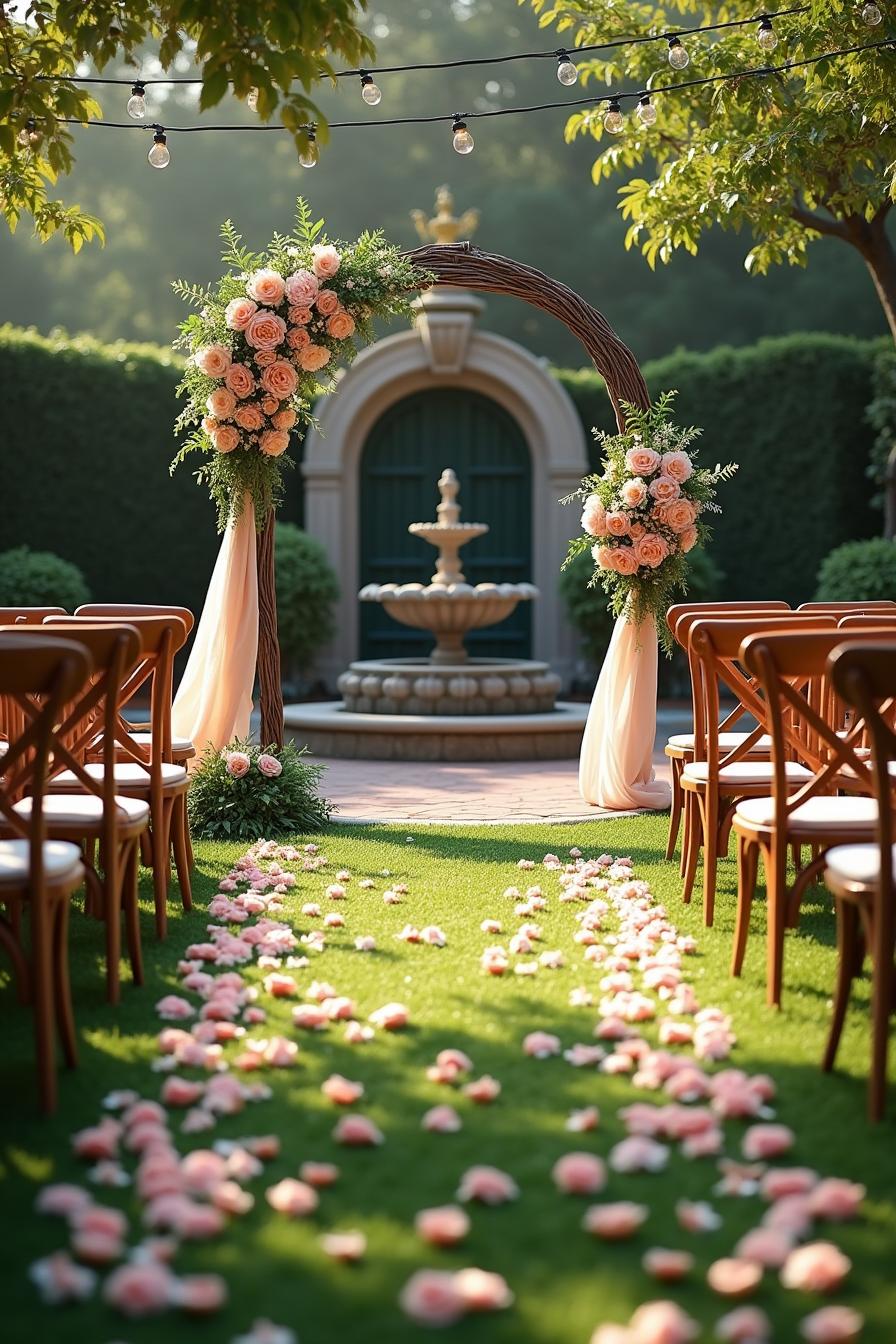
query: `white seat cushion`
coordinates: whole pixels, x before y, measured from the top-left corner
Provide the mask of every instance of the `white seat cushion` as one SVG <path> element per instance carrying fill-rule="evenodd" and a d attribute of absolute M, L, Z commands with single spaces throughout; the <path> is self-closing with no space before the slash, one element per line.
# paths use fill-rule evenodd
<path fill-rule="evenodd" d="M 136 786 L 149 786 L 150 778 L 148 769 L 138 764 L 129 762 L 119 762 L 115 764 L 114 775 L 116 785 L 123 787 Z M 161 771 L 163 785 L 180 783 L 186 780 L 187 772 L 183 767 L 162 762 Z M 50 786 L 53 790 L 84 787 L 73 771 L 65 771 L 52 779 Z M 91 763 L 84 767 L 86 772 L 91 778 L 101 780 L 104 773 L 102 763 Z"/>
<path fill-rule="evenodd" d="M 195 751 L 194 743 L 190 739 L 178 737 L 172 737 L 172 750 L 176 752 L 181 751 Z M 151 745 L 152 739 L 152 734 L 147 731 L 137 731 L 129 734 L 135 743 L 145 746 Z"/>
<path fill-rule="evenodd" d="M 48 821 L 64 824 L 96 824 L 103 816 L 103 801 L 94 794 L 73 793 L 46 794 L 43 801 L 43 813 Z M 117 794 L 115 802 L 127 821 L 137 823 L 149 818 L 149 805 L 142 800 Z M 29 797 L 21 800 L 14 805 L 14 811 L 24 817 L 30 817 L 33 800 Z"/>
<path fill-rule="evenodd" d="M 856 844 L 839 846 L 830 849 L 825 856 L 826 867 L 833 876 L 843 882 L 851 882 L 874 887 L 879 880 L 880 866 L 880 846 L 876 844 Z M 893 876 L 896 881 L 896 844 L 892 849 Z"/>
<path fill-rule="evenodd" d="M 726 753 L 738 746 L 747 739 L 749 733 L 723 732 L 718 735 L 720 750 Z M 689 733 L 672 735 L 668 740 L 668 745 L 683 749 L 694 749 L 694 733 Z M 768 753 L 771 749 L 772 744 L 771 737 L 763 734 L 750 749 L 750 754 L 757 753 Z"/>
<path fill-rule="evenodd" d="M 28 878 L 30 870 L 30 842 L 25 839 L 0 840 L 0 886 L 5 882 L 20 882 Z M 43 843 L 43 867 L 46 878 L 58 880 L 69 874 L 75 877 L 81 858 L 79 847 L 69 842 L 59 841 L 48 841 Z"/>
<path fill-rule="evenodd" d="M 800 828 L 824 831 L 852 830 L 867 831 L 873 829 L 877 822 L 877 805 L 875 800 L 864 796 L 814 796 L 796 808 L 790 815 L 791 824 Z M 774 817 L 774 804 L 770 797 L 743 800 L 738 805 L 734 821 L 740 819 L 749 825 L 764 827 L 772 825 Z"/>
<path fill-rule="evenodd" d="M 735 787 L 744 785 L 765 784 L 771 785 L 773 778 L 773 766 L 769 763 L 758 761 L 743 761 L 734 763 L 719 770 L 717 778 L 720 784 L 729 784 Z M 683 778 L 689 778 L 705 783 L 708 772 L 708 763 L 704 761 L 688 763 L 683 773 Z M 787 777 L 796 785 L 812 777 L 811 771 L 795 762 L 787 762 L 785 766 Z"/>

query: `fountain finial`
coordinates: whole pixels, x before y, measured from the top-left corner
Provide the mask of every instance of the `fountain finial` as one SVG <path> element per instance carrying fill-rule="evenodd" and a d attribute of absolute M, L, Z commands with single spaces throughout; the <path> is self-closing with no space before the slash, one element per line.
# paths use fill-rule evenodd
<path fill-rule="evenodd" d="M 445 468 L 437 482 L 440 492 L 441 501 L 437 508 L 437 515 L 440 523 L 456 524 L 460 517 L 460 506 L 455 502 L 461 486 L 456 474 L 452 468 Z"/>
<path fill-rule="evenodd" d="M 466 583 L 465 577 L 460 567 L 459 550 L 467 542 L 488 532 L 488 525 L 480 523 L 460 523 L 460 506 L 456 503 L 461 484 L 452 468 L 444 468 L 438 482 L 441 500 L 437 507 L 438 523 L 412 523 L 408 529 L 411 534 L 422 538 L 438 548 L 438 557 L 436 570 L 432 577 L 432 584 L 445 587 Z"/>
<path fill-rule="evenodd" d="M 462 237 L 469 238 L 475 231 L 479 221 L 479 211 L 475 209 L 468 209 L 459 217 L 454 216 L 454 200 L 452 192 L 446 184 L 437 188 L 435 202 L 435 215 L 428 220 L 423 210 L 413 210 L 410 216 L 423 243 L 452 244 Z"/>

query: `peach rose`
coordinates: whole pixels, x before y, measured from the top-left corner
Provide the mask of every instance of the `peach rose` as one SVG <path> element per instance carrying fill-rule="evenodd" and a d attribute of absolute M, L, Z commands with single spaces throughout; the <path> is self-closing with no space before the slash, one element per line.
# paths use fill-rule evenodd
<path fill-rule="evenodd" d="M 714 1336 L 725 1344 L 767 1344 L 771 1339 L 772 1325 L 766 1313 L 760 1308 L 753 1306 L 742 1306 L 734 1309 L 716 1322 Z"/>
<path fill-rule="evenodd" d="M 369 1118 L 357 1113 L 353 1113 L 342 1116 L 335 1127 L 332 1136 L 334 1141 L 345 1146 L 378 1146 L 384 1142 L 384 1136 L 378 1128 Z"/>
<path fill-rule="evenodd" d="M 621 511 L 614 510 L 606 513 L 605 518 L 606 531 L 609 535 L 616 536 L 623 536 L 628 534 L 630 527 L 630 520 L 627 514 Z"/>
<path fill-rule="evenodd" d="M 590 1206 L 583 1217 L 582 1226 L 585 1231 L 606 1240 L 617 1240 L 626 1239 L 634 1235 L 645 1221 L 649 1212 L 646 1206 L 628 1201 L 617 1202 Z"/>
<path fill-rule="evenodd" d="M 330 352 L 326 347 L 315 344 L 309 344 L 300 353 L 299 362 L 302 369 L 308 372 L 316 372 L 323 368 L 330 360 Z"/>
<path fill-rule="evenodd" d="M 656 568 L 669 556 L 669 545 L 660 535 L 648 532 L 637 540 L 633 549 L 638 563 L 651 568 Z"/>
<path fill-rule="evenodd" d="M 462 1175 L 456 1198 L 461 1202 L 475 1201 L 491 1206 L 496 1206 L 518 1198 L 519 1189 L 515 1181 L 506 1173 L 495 1167 L 486 1165 L 478 1165 L 470 1168 Z"/>
<path fill-rule="evenodd" d="M 257 304 L 250 299 L 241 297 L 231 300 L 225 308 L 225 323 L 231 330 L 243 331 L 257 310 Z"/>
<path fill-rule="evenodd" d="M 212 432 L 211 437 L 215 450 L 221 453 L 228 453 L 235 450 L 239 444 L 239 435 L 236 429 L 230 425 L 221 425 Z"/>
<path fill-rule="evenodd" d="M 697 529 L 692 526 L 685 529 L 680 535 L 679 541 L 681 549 L 684 553 L 688 553 L 697 544 L 698 538 Z"/>
<path fill-rule="evenodd" d="M 241 778 L 247 774 L 250 768 L 251 763 L 248 755 L 242 752 L 232 752 L 225 755 L 226 768 L 228 773 L 235 778 Z"/>
<path fill-rule="evenodd" d="M 690 478 L 693 473 L 693 465 L 688 454 L 683 451 L 676 451 L 663 454 L 661 468 L 663 473 L 679 483 L 683 483 Z"/>
<path fill-rule="evenodd" d="M 311 338 L 306 328 L 301 326 L 295 326 L 289 329 L 287 336 L 287 343 L 290 348 L 294 350 L 301 350 L 306 347 L 311 343 Z"/>
<path fill-rule="evenodd" d="M 706 1275 L 708 1285 L 717 1293 L 724 1296 L 738 1297 L 750 1295 L 760 1284 L 764 1268 L 756 1261 L 735 1257 L 726 1257 L 718 1260 L 711 1264 Z"/>
<path fill-rule="evenodd" d="M 625 458 L 626 466 L 633 476 L 650 476 L 660 468 L 661 459 L 660 454 L 648 447 L 641 445 L 630 448 L 627 452 Z"/>
<path fill-rule="evenodd" d="M 638 565 L 638 560 L 632 547 L 623 547 L 616 548 L 614 553 L 615 559 L 614 569 L 620 574 L 628 576 L 633 574 L 637 571 Z"/>
<path fill-rule="evenodd" d="M 470 1220 L 465 1210 L 455 1204 L 424 1209 L 418 1212 L 414 1220 L 414 1226 L 418 1236 L 431 1245 L 443 1247 L 457 1244 L 467 1236 L 470 1228 Z"/>
<path fill-rule="evenodd" d="M 317 244 L 312 247 L 312 268 L 315 276 L 321 279 L 328 279 L 335 275 L 339 269 L 341 262 L 341 256 L 334 246 L 325 244 Z"/>
<path fill-rule="evenodd" d="M 261 403 L 261 408 L 264 414 L 272 417 L 278 410 L 280 403 L 278 399 L 268 394 L 263 396 Z"/>
<path fill-rule="evenodd" d="M 399 1300 L 402 1309 L 407 1316 L 421 1325 L 442 1327 L 452 1324 L 462 1317 L 466 1308 L 455 1282 L 455 1275 L 449 1272 L 422 1269 L 413 1274 L 402 1289 Z"/>
<path fill-rule="evenodd" d="M 259 444 L 261 451 L 268 456 L 277 457 L 283 454 L 289 446 L 289 435 L 285 432 L 269 430 L 262 434 Z"/>
<path fill-rule="evenodd" d="M 228 369 L 225 376 L 226 386 L 234 393 L 237 398 L 243 399 L 250 395 L 255 387 L 255 379 L 247 366 L 240 363 L 234 363 Z"/>
<path fill-rule="evenodd" d="M 287 315 L 290 323 L 298 325 L 307 325 L 312 319 L 312 311 L 310 307 L 294 304 L 289 307 Z"/>
<path fill-rule="evenodd" d="M 303 268 L 298 270 L 286 278 L 285 287 L 285 292 L 291 306 L 298 307 L 309 310 L 317 295 L 319 288 L 319 282 L 317 276 L 309 270 Z M 300 319 L 290 316 L 290 320 L 302 320 L 306 321 L 310 319 L 310 310 L 308 318 Z"/>
<path fill-rule="evenodd" d="M 245 338 L 248 344 L 257 350 L 274 349 L 281 344 L 286 334 L 287 327 L 283 318 L 267 309 L 259 309 L 251 318 L 245 329 Z"/>
<path fill-rule="evenodd" d="M 247 431 L 256 431 L 262 428 L 264 424 L 264 417 L 259 407 L 253 404 L 241 405 L 235 414 L 236 423 L 243 429 Z"/>
<path fill-rule="evenodd" d="M 169 1270 L 155 1262 L 124 1264 L 114 1271 L 105 1282 L 103 1289 L 103 1298 L 106 1303 L 129 1317 L 138 1318 L 158 1314 L 167 1309 L 171 1303 L 174 1280 Z"/>
<path fill-rule="evenodd" d="M 314 1212 L 318 1206 L 319 1198 L 315 1190 L 304 1182 L 290 1178 L 285 1178 L 265 1192 L 266 1201 L 274 1210 L 293 1218 L 304 1217 Z"/>
<path fill-rule="evenodd" d="M 620 495 L 625 505 L 630 508 L 637 508 L 643 503 L 647 496 L 647 486 L 643 480 L 637 477 L 628 480 L 621 486 Z"/>
<path fill-rule="evenodd" d="M 629 535 L 631 538 L 635 540 L 644 535 L 647 529 L 642 522 L 636 522 L 631 524 Z"/>
<path fill-rule="evenodd" d="M 693 526 L 697 516 L 697 510 L 692 501 L 683 498 L 679 498 L 662 504 L 656 511 L 659 515 L 662 522 L 672 530 L 680 533 Z"/>
<path fill-rule="evenodd" d="M 262 386 L 268 392 L 282 400 L 294 394 L 298 385 L 298 380 L 295 370 L 286 360 L 278 359 L 265 369 L 261 379 Z"/>
<path fill-rule="evenodd" d="M 211 438 L 214 432 L 218 427 L 218 421 L 213 417 L 207 416 L 202 419 L 202 427 L 206 434 Z"/>
<path fill-rule="evenodd" d="M 459 1270 L 454 1277 L 455 1286 L 460 1294 L 464 1306 L 467 1311 L 491 1311 L 505 1309 L 511 1305 L 514 1299 L 505 1279 L 499 1274 L 472 1267 Z"/>
<path fill-rule="evenodd" d="M 552 1168 L 552 1179 L 560 1192 L 568 1194 L 597 1194 L 604 1188 L 607 1179 L 605 1165 L 601 1158 L 586 1152 L 570 1152 L 559 1158 Z"/>
<path fill-rule="evenodd" d="M 261 753 L 258 758 L 257 765 L 260 772 L 268 778 L 276 778 L 280 776 L 283 768 L 281 762 L 274 756 L 267 753 Z"/>
<path fill-rule="evenodd" d="M 800 1324 L 800 1335 L 810 1344 L 854 1344 L 859 1340 L 864 1324 L 864 1320 L 860 1313 L 843 1304 L 822 1308 L 803 1318 Z"/>
<path fill-rule="evenodd" d="M 582 531 L 596 537 L 603 537 L 606 533 L 605 519 L 606 513 L 598 495 L 590 495 L 585 500 L 580 524 Z"/>
<path fill-rule="evenodd" d="M 248 295 L 260 304 L 264 304 L 275 307 L 280 303 L 284 296 L 285 290 L 285 282 L 278 272 L 269 268 L 263 268 L 251 273 L 246 286 Z"/>
<path fill-rule="evenodd" d="M 595 545 L 592 549 L 591 553 L 593 558 L 600 569 L 610 571 L 615 569 L 615 562 L 616 550 L 608 546 Z"/>
<path fill-rule="evenodd" d="M 649 495 L 659 503 L 668 503 L 680 496 L 680 485 L 672 478 L 661 474 L 651 482 L 648 488 Z"/>
<path fill-rule="evenodd" d="M 263 368 L 267 367 L 277 359 L 277 353 L 273 350 L 267 349 L 259 351 L 254 355 L 253 360 L 256 367 Z"/>
<path fill-rule="evenodd" d="M 236 399 L 232 391 L 226 387 L 217 387 L 209 396 L 206 401 L 206 406 L 211 416 L 224 420 L 231 417 L 236 405 Z"/>
<path fill-rule="evenodd" d="M 318 311 L 322 316 L 327 317 L 335 313 L 339 307 L 339 298 L 335 291 L 330 289 L 321 289 L 319 292 L 315 301 L 315 305 Z"/>
<path fill-rule="evenodd" d="M 782 1285 L 786 1288 L 815 1293 L 828 1293 L 838 1289 L 852 1268 L 851 1261 L 833 1243 L 821 1241 L 800 1246 L 789 1255 L 781 1271 L 780 1277 Z"/>
<path fill-rule="evenodd" d="M 272 423 L 277 430 L 289 430 L 294 426 L 297 420 L 296 412 L 290 408 L 286 408 L 276 413 L 272 418 Z"/>
<path fill-rule="evenodd" d="M 215 344 L 203 347 L 196 351 L 193 358 L 195 364 L 206 376 L 217 379 L 224 377 L 231 365 L 231 353 L 228 348 L 220 344 Z"/>
<path fill-rule="evenodd" d="M 328 319 L 326 327 L 328 335 L 335 339 L 342 340 L 348 339 L 354 334 L 356 327 L 354 319 L 345 309 L 339 309 Z"/>

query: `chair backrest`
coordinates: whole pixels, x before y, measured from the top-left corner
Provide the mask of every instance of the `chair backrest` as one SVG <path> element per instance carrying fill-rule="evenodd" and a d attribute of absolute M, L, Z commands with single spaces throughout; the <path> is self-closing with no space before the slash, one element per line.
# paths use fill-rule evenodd
<path fill-rule="evenodd" d="M 865 722 L 859 719 L 845 732 L 841 729 L 842 710 L 827 667 L 830 654 L 843 643 L 843 632 L 836 630 L 762 631 L 746 637 L 740 655 L 744 665 L 757 679 L 765 696 L 772 742 L 773 786 L 776 828 L 783 835 L 787 816 L 811 797 L 831 792 L 837 776 L 846 769 L 864 791 L 871 791 L 871 778 L 868 758 L 858 753 Z M 785 765 L 794 749 L 813 776 L 793 792 L 786 776 Z M 851 635 L 859 644 L 889 642 L 896 650 L 896 631 L 868 629 Z"/>
<path fill-rule="evenodd" d="M 65 608 L 48 606 L 49 607 L 0 607 L 0 625 L 22 624 L 35 625 L 40 625 L 47 616 L 59 615 L 66 616 Z"/>
<path fill-rule="evenodd" d="M 729 602 L 720 601 L 690 602 L 683 602 L 671 605 L 666 614 L 666 623 L 674 636 L 677 623 L 681 616 L 688 614 L 705 613 L 709 615 L 752 610 L 761 611 L 786 611 L 790 609 L 788 602 L 781 600 L 741 600 Z"/>
<path fill-rule="evenodd" d="M 845 630 L 868 628 L 870 626 L 875 626 L 879 628 L 887 628 L 896 627 L 896 609 L 891 613 L 885 610 L 873 613 L 852 614 L 838 618 L 838 628 Z"/>
<path fill-rule="evenodd" d="M 187 637 L 191 633 L 195 619 L 192 611 L 183 607 L 171 605 L 124 604 L 105 604 L 89 603 L 77 607 L 74 614 L 77 618 L 86 617 L 93 619 L 99 617 L 104 618 L 109 617 L 125 620 L 138 617 L 171 616 L 179 618 L 185 624 Z"/>
<path fill-rule="evenodd" d="M 882 611 L 891 611 L 896 612 L 896 601 L 888 600 L 875 600 L 865 602 L 855 601 L 833 602 L 806 602 L 797 609 L 801 611 L 807 610 L 828 613 L 840 613 L 844 614 Z"/>

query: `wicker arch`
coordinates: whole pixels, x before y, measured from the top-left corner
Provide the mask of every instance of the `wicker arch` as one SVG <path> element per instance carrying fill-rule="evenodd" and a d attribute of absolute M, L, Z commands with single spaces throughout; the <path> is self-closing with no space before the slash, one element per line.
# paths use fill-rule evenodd
<path fill-rule="evenodd" d="M 422 271 L 435 275 L 437 284 L 513 296 L 541 309 L 563 322 L 581 342 L 598 372 L 604 378 L 619 429 L 625 428 L 623 402 L 645 408 L 650 404 L 647 387 L 636 359 L 600 313 L 566 285 L 531 267 L 497 254 L 483 252 L 466 242 L 420 247 L 406 255 Z M 257 660 L 261 717 L 261 737 L 264 744 L 283 744 L 283 709 L 277 629 L 274 560 L 274 515 L 272 510 L 260 535 L 257 554 L 259 609 L 259 639 Z"/>

